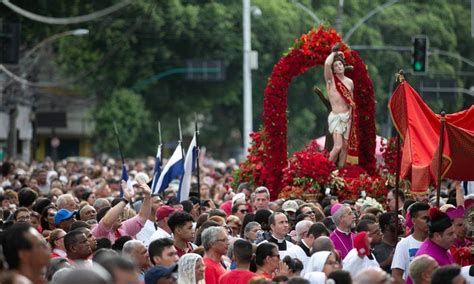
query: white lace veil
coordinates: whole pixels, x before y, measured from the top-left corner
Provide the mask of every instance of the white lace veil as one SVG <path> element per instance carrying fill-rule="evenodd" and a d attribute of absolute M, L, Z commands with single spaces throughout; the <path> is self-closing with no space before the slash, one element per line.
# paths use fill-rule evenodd
<path fill-rule="evenodd" d="M 185 254 L 179 259 L 178 264 L 178 275 L 177 284 L 197 284 L 195 277 L 196 273 L 196 264 L 198 260 L 203 258 L 199 255 L 194 253 L 189 253 Z"/>

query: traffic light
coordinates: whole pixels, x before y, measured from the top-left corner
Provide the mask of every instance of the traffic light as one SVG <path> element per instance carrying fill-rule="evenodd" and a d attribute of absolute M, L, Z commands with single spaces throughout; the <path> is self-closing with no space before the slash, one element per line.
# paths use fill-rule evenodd
<path fill-rule="evenodd" d="M 413 37 L 413 58 L 412 67 L 414 72 L 417 73 L 424 73 L 427 71 L 428 57 L 428 37 L 425 35 L 418 35 Z"/>

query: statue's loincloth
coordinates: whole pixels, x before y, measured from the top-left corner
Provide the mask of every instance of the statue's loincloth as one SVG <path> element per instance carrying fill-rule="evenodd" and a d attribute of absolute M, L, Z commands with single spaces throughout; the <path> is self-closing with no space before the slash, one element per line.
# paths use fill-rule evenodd
<path fill-rule="evenodd" d="M 340 134 L 345 138 L 343 139 L 348 140 L 349 136 L 351 119 L 351 111 L 346 111 L 348 112 L 341 113 L 337 113 L 331 112 L 328 117 L 329 131 L 331 134 L 336 133 Z"/>

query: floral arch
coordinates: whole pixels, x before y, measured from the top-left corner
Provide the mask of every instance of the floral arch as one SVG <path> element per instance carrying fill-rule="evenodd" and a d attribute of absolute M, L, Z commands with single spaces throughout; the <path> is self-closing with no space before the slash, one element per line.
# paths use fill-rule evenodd
<path fill-rule="evenodd" d="M 341 36 L 332 28 L 321 26 L 297 38 L 293 48 L 277 62 L 268 81 L 264 94 L 263 111 L 263 119 L 264 125 L 262 130 L 251 134 L 253 141 L 246 161 L 240 164 L 235 176 L 237 181 L 252 181 L 255 186 L 264 185 L 268 187 L 274 200 L 286 185 L 283 181 L 285 169 L 291 167 L 295 159 L 287 157 L 287 103 L 289 86 L 293 78 L 316 66 L 322 65 L 336 43 L 342 42 Z M 342 43 L 340 49 L 344 53 L 347 63 L 354 67 L 353 71 L 347 72 L 346 75 L 354 81 L 354 99 L 359 110 L 359 166 L 372 175 L 375 171 L 375 105 L 373 85 L 364 63 L 356 51 L 350 50 L 348 46 Z M 323 164 L 313 164 L 314 171 Z M 325 167 L 330 170 L 330 166 L 324 163 Z M 309 150 L 314 157 L 314 150 Z"/>

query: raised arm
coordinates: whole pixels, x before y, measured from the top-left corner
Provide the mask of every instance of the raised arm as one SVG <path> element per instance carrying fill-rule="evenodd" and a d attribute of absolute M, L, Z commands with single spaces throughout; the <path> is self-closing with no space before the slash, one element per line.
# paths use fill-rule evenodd
<path fill-rule="evenodd" d="M 462 186 L 460 181 L 454 181 L 455 185 L 456 197 L 456 205 L 459 206 L 464 206 L 464 190 Z"/>
<path fill-rule="evenodd" d="M 130 190 L 127 188 L 127 184 L 123 179 L 121 184 L 124 193 L 123 198 L 123 200 L 118 203 L 107 212 L 100 222 L 108 229 L 112 228 L 113 224 L 119 219 L 121 213 L 124 209 L 125 207 L 131 200 Z"/>
<path fill-rule="evenodd" d="M 324 77 L 327 84 L 331 84 L 333 81 L 333 75 L 332 66 L 334 59 L 334 58 L 337 53 L 336 51 L 332 51 L 326 59 L 325 61 L 324 68 Z"/>
<path fill-rule="evenodd" d="M 143 202 L 140 209 L 139 214 L 140 218 L 142 219 L 143 223 L 148 219 L 151 213 L 152 208 L 151 199 L 151 190 L 149 186 L 146 183 L 139 181 L 139 185 L 143 192 L 144 196 Z"/>

